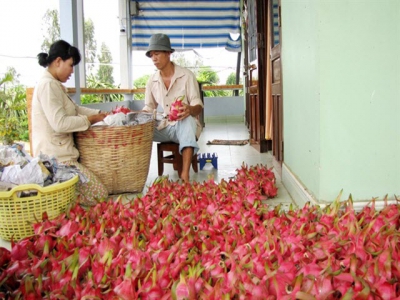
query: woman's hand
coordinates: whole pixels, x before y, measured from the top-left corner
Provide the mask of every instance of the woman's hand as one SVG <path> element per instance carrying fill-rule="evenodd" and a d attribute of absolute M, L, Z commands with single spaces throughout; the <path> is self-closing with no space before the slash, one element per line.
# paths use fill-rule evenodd
<path fill-rule="evenodd" d="M 89 116 L 88 115 L 88 119 L 91 124 L 95 124 L 95 123 L 103 121 L 106 116 L 110 114 L 110 113 L 101 112 L 101 113 Z"/>

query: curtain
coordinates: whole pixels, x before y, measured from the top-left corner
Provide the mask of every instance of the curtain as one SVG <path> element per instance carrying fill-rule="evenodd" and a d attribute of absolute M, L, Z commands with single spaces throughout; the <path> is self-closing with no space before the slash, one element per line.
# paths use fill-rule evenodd
<path fill-rule="evenodd" d="M 177 49 L 216 48 L 223 47 L 229 51 L 237 52 L 241 52 L 240 23 L 240 0 L 202 0 L 192 1 L 182 0 L 178 1 L 160 0 L 141 0 L 137 1 L 131 1 L 131 5 L 135 6 L 137 13 L 131 17 L 132 35 L 132 50 L 145 50 L 148 46 L 149 40 L 152 34 L 159 33 L 167 34 L 170 38 L 172 48 Z"/>

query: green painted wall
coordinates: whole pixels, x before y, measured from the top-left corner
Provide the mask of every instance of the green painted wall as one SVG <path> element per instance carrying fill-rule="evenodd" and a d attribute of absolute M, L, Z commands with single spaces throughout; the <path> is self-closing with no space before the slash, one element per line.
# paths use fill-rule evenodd
<path fill-rule="evenodd" d="M 333 201 L 343 188 L 343 198 L 352 193 L 354 200 L 367 200 L 377 197 L 400 195 L 400 0 L 375 1 L 371 0 L 327 0 L 323 1 L 311 0 L 281 0 L 282 26 L 282 61 L 284 112 L 284 162 L 317 200 Z"/>

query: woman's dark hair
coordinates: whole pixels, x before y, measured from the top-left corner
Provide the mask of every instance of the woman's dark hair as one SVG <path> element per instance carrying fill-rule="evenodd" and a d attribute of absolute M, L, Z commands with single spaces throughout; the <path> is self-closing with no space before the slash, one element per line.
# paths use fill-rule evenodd
<path fill-rule="evenodd" d="M 49 53 L 40 52 L 37 56 L 39 65 L 46 67 L 50 65 L 57 57 L 60 57 L 63 61 L 67 60 L 72 57 L 74 66 L 78 64 L 81 60 L 81 56 L 79 51 L 77 47 L 72 46 L 67 42 L 63 40 L 59 40 L 55 42 L 50 46 Z"/>

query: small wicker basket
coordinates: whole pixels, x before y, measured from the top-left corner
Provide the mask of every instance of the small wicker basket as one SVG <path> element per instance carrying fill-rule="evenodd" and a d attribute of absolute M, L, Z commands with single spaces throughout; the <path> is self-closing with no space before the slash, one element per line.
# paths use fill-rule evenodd
<path fill-rule="evenodd" d="M 80 153 L 80 162 L 95 174 L 107 188 L 109 194 L 134 193 L 142 191 L 146 182 L 149 170 L 153 139 L 154 121 L 150 121 L 142 124 L 119 126 L 94 126 L 83 132 L 79 132 L 75 133 L 75 139 L 76 145 Z"/>
<path fill-rule="evenodd" d="M 16 241 L 34 234 L 32 224 L 38 220 L 42 220 L 43 213 L 47 212 L 49 219 L 54 219 L 66 210 L 66 209 L 76 198 L 76 187 L 79 177 L 75 177 L 67 181 L 46 187 L 42 187 L 36 184 L 23 184 L 15 187 L 9 191 L 5 192 L 0 192 L 0 237 L 8 241 L 12 239 Z M 37 191 L 37 194 L 33 196 L 20 197 L 20 193 L 28 191 Z"/>

